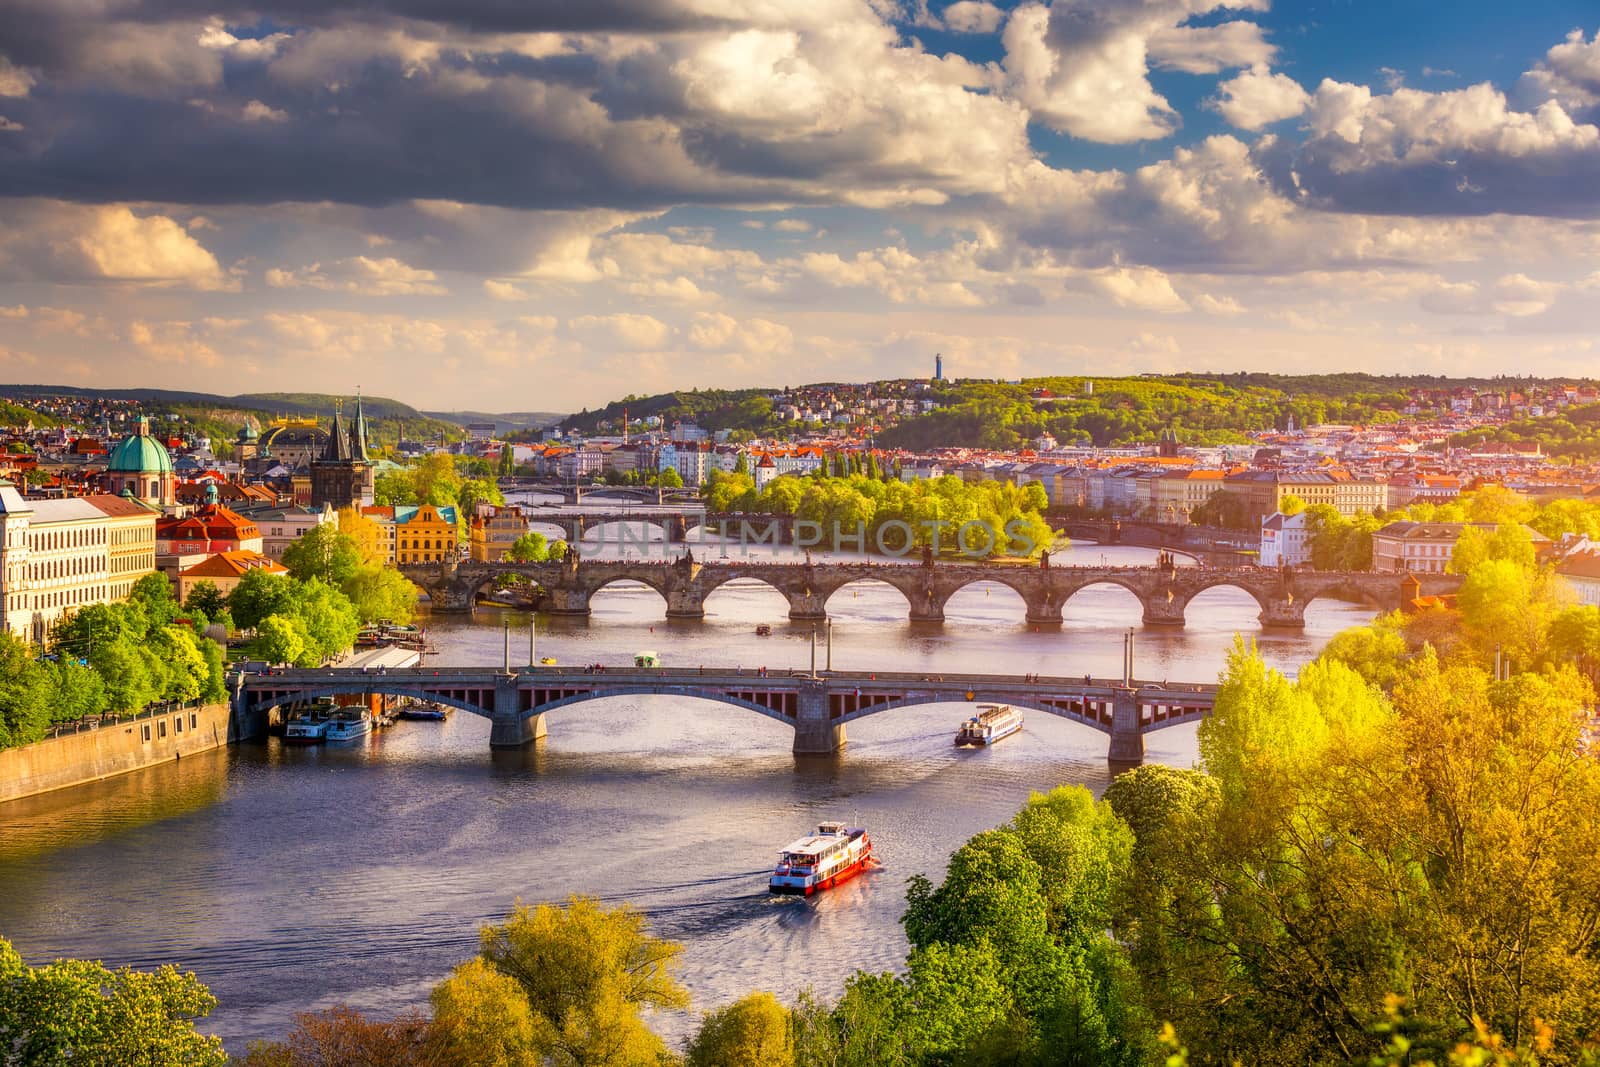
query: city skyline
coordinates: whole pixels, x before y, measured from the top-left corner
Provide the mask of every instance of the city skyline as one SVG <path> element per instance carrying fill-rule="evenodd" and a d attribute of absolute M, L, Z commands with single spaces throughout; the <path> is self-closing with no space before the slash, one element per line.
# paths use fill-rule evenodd
<path fill-rule="evenodd" d="M 432 410 L 578 410 L 630 392 L 929 376 L 940 352 L 946 378 L 1190 370 L 1585 375 L 1596 353 L 1591 310 L 1600 288 L 1600 20 L 1586 3 L 1458 4 L 1448 25 L 1404 21 L 1377 3 L 1121 0 L 1046 3 L 672 0 L 572 4 L 465 2 L 195 4 L 128 0 L 101 14 L 37 0 L 0 0 L 0 366 L 4 380 L 112 388 L 145 385 L 228 394 L 293 389 L 380 393 Z"/>

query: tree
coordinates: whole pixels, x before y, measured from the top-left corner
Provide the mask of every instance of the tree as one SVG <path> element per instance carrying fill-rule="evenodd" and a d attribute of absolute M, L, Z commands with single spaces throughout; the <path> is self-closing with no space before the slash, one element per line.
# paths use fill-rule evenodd
<path fill-rule="evenodd" d="M 706 1015 L 688 1049 L 686 1059 L 687 1067 L 790 1067 L 794 1062 L 794 1043 L 789 1012 L 769 992 L 756 992 Z"/>
<path fill-rule="evenodd" d="M 542 562 L 549 559 L 551 554 L 551 544 L 544 535 L 535 531 L 530 531 L 519 536 L 505 554 L 506 561 L 520 563 Z"/>
<path fill-rule="evenodd" d="M 749 476 L 751 472 L 750 464 L 748 454 L 741 449 L 737 454 L 732 473 L 739 475 Z"/>
<path fill-rule="evenodd" d="M 1293 494 L 1286 494 L 1279 500 L 1278 512 L 1286 516 L 1293 516 L 1305 510 L 1308 504 L 1299 497 Z"/>
<path fill-rule="evenodd" d="M 658 479 L 658 485 L 663 488 L 674 489 L 684 488 L 684 482 L 680 474 L 675 468 L 669 467 L 660 471 Z"/>
<path fill-rule="evenodd" d="M 490 1062 L 460 1057 L 437 1037 L 433 1024 L 417 1013 L 408 1013 L 391 1020 L 373 1020 L 342 1004 L 321 1012 L 297 1014 L 286 1041 L 252 1043 L 241 1063 L 243 1067 L 449 1067 Z"/>
<path fill-rule="evenodd" d="M 381 565 L 388 561 L 388 540 L 383 528 L 375 521 L 351 506 L 338 511 L 338 530 L 352 539 L 360 552 L 364 563 Z"/>
<path fill-rule="evenodd" d="M 0 937 L 0 1025 L 7 1061 L 22 1064 L 62 1063 L 220 1066 L 228 1062 L 219 1038 L 198 1033 L 194 1025 L 214 1008 L 217 1001 L 192 973 L 180 973 L 170 965 L 148 973 L 124 967 L 112 972 L 97 962 L 63 959 L 36 969 L 26 965 L 9 942 Z"/>
<path fill-rule="evenodd" d="M 171 623 L 180 613 L 180 607 L 175 598 L 172 584 L 164 574 L 152 573 L 139 578 L 131 587 L 127 599 L 129 605 L 142 609 L 149 625 L 159 627 Z"/>
<path fill-rule="evenodd" d="M 484 926 L 480 935 L 480 956 L 495 970 L 520 984 L 533 1016 L 534 1046 L 542 1062 L 557 1065 L 655 1065 L 665 1053 L 665 1045 L 645 1024 L 640 1014 L 645 1009 L 681 1009 L 688 1004 L 687 994 L 670 975 L 681 948 L 647 934 L 644 918 L 627 905 L 607 910 L 591 898 L 573 897 L 565 907 L 546 905 L 531 908 L 519 903 L 504 924 Z"/>
<path fill-rule="evenodd" d="M 431 993 L 436 1041 L 452 1062 L 472 1064 L 476 1067 L 519 1067 L 536 1063 L 535 1024 L 527 998 L 516 980 L 490 966 L 484 959 L 476 957 L 457 966 Z"/>
<path fill-rule="evenodd" d="M 1536 564 L 1536 554 L 1531 534 L 1520 524 L 1502 524 L 1490 530 L 1479 526 L 1465 526 L 1452 549 L 1446 570 L 1455 574 L 1469 574 L 1486 560 L 1505 560 L 1525 569 L 1531 569 Z"/>
<path fill-rule="evenodd" d="M 209 581 L 202 580 L 192 587 L 184 606 L 187 611 L 198 612 L 214 621 L 220 618 L 227 609 L 225 600 L 215 584 Z"/>
<path fill-rule="evenodd" d="M 332 523 L 323 523 L 309 529 L 284 550 L 282 562 L 294 578 L 303 581 L 314 579 L 333 585 L 342 585 L 352 577 L 365 560 L 360 546 L 353 536 Z"/>
<path fill-rule="evenodd" d="M 409 623 L 415 615 L 418 594 L 415 586 L 397 571 L 382 565 L 367 563 L 358 568 L 352 576 L 343 583 L 342 590 L 349 599 L 359 619 L 364 622 L 387 620 L 398 623 Z"/>
<path fill-rule="evenodd" d="M 254 657 L 271 664 L 289 664 L 299 666 L 314 666 L 318 660 L 307 651 L 309 643 L 303 626 L 296 617 L 274 614 L 260 621 L 256 627 L 256 636 L 251 645 L 251 652 Z"/>
<path fill-rule="evenodd" d="M 400 506 L 415 505 L 421 502 L 418 496 L 415 472 L 408 470 L 380 472 L 374 479 L 374 502 L 380 506 Z"/>
<path fill-rule="evenodd" d="M 458 507 L 464 521 L 472 516 L 480 503 L 499 506 L 505 503 L 504 496 L 493 480 L 480 478 L 469 480 L 461 484 L 457 496 Z"/>
<path fill-rule="evenodd" d="M 41 738 L 51 719 L 47 693 L 40 683 L 41 668 L 32 657 L 29 647 L 10 633 L 0 633 L 0 749 L 34 742 Z"/>
<path fill-rule="evenodd" d="M 235 623 L 242 629 L 253 629 L 267 616 L 275 614 L 293 614 L 297 600 L 297 587 L 291 578 L 259 569 L 248 571 L 226 598 Z"/>

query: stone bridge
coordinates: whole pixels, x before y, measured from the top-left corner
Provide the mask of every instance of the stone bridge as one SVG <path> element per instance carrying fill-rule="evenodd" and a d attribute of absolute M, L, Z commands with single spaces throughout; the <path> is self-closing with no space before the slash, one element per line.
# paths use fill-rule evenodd
<path fill-rule="evenodd" d="M 591 668 L 529 666 L 507 671 L 489 667 L 413 668 L 371 672 L 345 668 L 286 669 L 244 676 L 236 683 L 235 702 L 240 713 L 262 713 L 301 701 L 327 697 L 374 694 L 407 697 L 456 708 L 491 720 L 490 747 L 521 747 L 547 736 L 546 713 L 602 698 L 648 695 L 691 697 L 740 707 L 784 723 L 794 730 L 793 751 L 799 755 L 829 755 L 844 745 L 848 722 L 898 708 L 934 703 L 1003 703 L 1071 720 L 1110 735 L 1108 759 L 1119 767 L 1143 762 L 1145 733 L 1205 717 L 1212 709 L 1216 686 L 994 675 L 930 675 L 876 672 L 766 673 L 725 668 Z M 952 715 L 951 740 L 959 721 Z"/>
<path fill-rule="evenodd" d="M 570 507 L 546 510 L 537 507 L 524 509 L 530 523 L 556 527 L 562 531 L 562 538 L 569 544 L 580 544 L 585 533 L 607 526 L 617 526 L 613 535 L 600 539 L 611 543 L 642 547 L 650 542 L 628 528 L 634 525 L 653 526 L 663 531 L 663 540 L 669 544 L 686 542 L 693 531 L 702 528 L 732 542 L 754 545 L 795 544 L 798 528 L 820 545 L 820 527 L 809 529 L 793 516 L 709 512 L 702 508 L 652 508 L 648 510 L 605 508 L 592 503 L 580 510 Z"/>
<path fill-rule="evenodd" d="M 688 504 L 698 499 L 698 490 L 693 488 L 670 489 L 648 486 L 614 486 L 601 483 L 595 484 L 552 483 L 537 479 L 499 478 L 496 484 L 505 492 L 530 492 L 561 497 L 565 503 L 575 505 L 592 498 L 596 501 L 627 502 L 658 504 L 678 502 Z"/>
<path fill-rule="evenodd" d="M 1059 567 L 985 563 L 900 564 L 853 562 L 787 563 L 757 560 L 699 562 L 687 555 L 672 562 L 637 560 L 585 560 L 571 555 L 566 561 L 528 564 L 451 562 L 400 567 L 402 573 L 429 594 L 434 612 L 470 612 L 478 593 L 508 574 L 535 583 L 543 593 L 540 609 L 553 614 L 588 615 L 593 594 L 615 582 L 639 582 L 662 594 L 670 618 L 703 618 L 707 595 L 725 583 L 742 578 L 764 582 L 787 598 L 791 620 L 823 620 L 829 596 L 852 581 L 879 580 L 896 588 L 906 597 L 912 622 L 943 622 L 946 602 L 959 590 L 976 582 L 995 582 L 1015 590 L 1025 602 L 1027 622 L 1043 625 L 1061 624 L 1066 601 L 1085 587 L 1108 584 L 1125 588 L 1140 601 L 1146 626 L 1183 626 L 1186 606 L 1197 594 L 1220 585 L 1242 589 L 1256 599 L 1264 627 L 1303 628 L 1305 607 L 1320 596 L 1367 602 L 1384 611 L 1400 607 L 1405 576 L 1391 573 L 1298 571 L 1254 567 L 1092 566 Z M 1422 595 L 1449 593 L 1460 587 L 1459 575 L 1416 575 Z"/>

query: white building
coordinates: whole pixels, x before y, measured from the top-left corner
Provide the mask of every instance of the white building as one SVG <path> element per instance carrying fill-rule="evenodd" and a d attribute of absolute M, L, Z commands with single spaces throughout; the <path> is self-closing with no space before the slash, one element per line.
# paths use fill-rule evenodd
<path fill-rule="evenodd" d="M 1600 551 L 1572 552 L 1556 567 L 1556 573 L 1566 586 L 1571 589 L 1580 605 L 1600 606 Z"/>
<path fill-rule="evenodd" d="M 1292 516 L 1276 513 L 1262 522 L 1259 562 L 1264 567 L 1296 566 L 1310 559 L 1310 533 L 1306 524 L 1307 513 L 1302 511 Z"/>

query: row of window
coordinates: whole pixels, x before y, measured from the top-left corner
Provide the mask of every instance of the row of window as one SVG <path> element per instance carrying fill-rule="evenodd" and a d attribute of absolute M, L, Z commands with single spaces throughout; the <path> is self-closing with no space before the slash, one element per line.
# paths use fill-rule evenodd
<path fill-rule="evenodd" d="M 90 557 L 75 557 L 59 560 L 52 560 L 29 564 L 29 578 L 34 581 L 57 579 L 99 572 L 104 570 L 103 561 L 105 557 L 94 556 Z"/>
<path fill-rule="evenodd" d="M 104 544 L 106 531 L 102 528 L 81 528 L 57 531 L 46 531 L 30 530 L 30 541 L 32 549 L 44 551 L 81 547 Z"/>
<path fill-rule="evenodd" d="M 164 740 L 168 735 L 168 720 L 164 718 L 151 723 L 147 722 L 142 725 L 142 741 L 147 743 L 152 740 L 152 726 L 154 726 L 156 737 Z M 174 734 L 179 735 L 185 734 L 185 717 L 182 713 L 171 717 L 171 722 Z M 187 716 L 187 725 L 190 732 L 198 730 L 197 713 L 191 712 Z"/>

